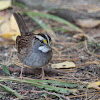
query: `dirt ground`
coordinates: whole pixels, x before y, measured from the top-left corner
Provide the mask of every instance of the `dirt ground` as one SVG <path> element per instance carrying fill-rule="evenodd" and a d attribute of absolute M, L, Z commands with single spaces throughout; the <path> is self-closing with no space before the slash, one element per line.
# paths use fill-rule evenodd
<path fill-rule="evenodd" d="M 74 31 L 70 33 L 66 32 L 55 31 L 57 39 L 58 40 L 53 41 L 52 46 L 56 48 L 53 51 L 53 57 L 49 65 L 47 65 L 49 69 L 45 69 L 46 79 L 58 80 L 60 81 L 76 83 L 80 85 L 83 85 L 87 83 L 90 83 L 98 81 L 100 78 L 100 26 L 98 26 L 98 27 L 86 29 L 87 28 L 80 28 L 87 34 L 85 34 L 81 37 L 79 32 Z M 23 100 L 60 100 L 55 96 L 49 95 L 44 97 L 40 96 L 44 93 L 35 93 L 33 90 L 41 91 L 42 89 L 26 84 L 18 82 L 8 81 L 10 82 L 0 82 L 2 84 L 6 84 L 4 85 L 8 86 L 25 97 L 24 98 Z M 4 64 L 8 65 L 8 68 L 12 68 L 11 75 L 9 76 L 17 78 L 18 78 L 20 74 L 20 67 L 12 62 L 17 58 L 15 48 L 14 41 L 13 44 L 4 45 L 0 46 L 0 63 L 4 63 Z M 83 89 L 79 88 L 77 93 L 68 95 L 68 98 L 71 100 L 99 100 L 100 98 L 100 92 L 99 90 L 94 88 L 90 89 L 86 88 Z M 69 61 L 74 62 L 76 66 L 75 68 L 61 69 L 51 69 L 50 66 L 55 63 L 63 62 L 65 61 Z M 13 95 L 12 95 L 9 93 L 2 90 L 0 90 L 0 99 L 3 100 L 19 100 Z M 26 77 L 34 79 L 40 79 L 39 77 L 41 69 L 31 69 L 34 71 L 31 75 L 28 73 L 23 72 L 23 76 Z M 7 77 L 8 77 L 7 73 L 6 75 L 1 69 L 0 71 L 0 77 L 6 76 Z M 51 19 L 50 21 L 50 25 L 52 23 Z M 57 23 L 59 24 L 59 26 L 63 24 Z M 31 27 L 34 27 L 38 24 L 35 25 Z M 19 70 L 15 69 L 18 68 L 19 68 Z M 26 17 L 27 20 L 27 16 L 23 16 Z M 51 38 L 53 38 L 52 35 Z M 29 70 L 29 68 L 26 69 Z"/>

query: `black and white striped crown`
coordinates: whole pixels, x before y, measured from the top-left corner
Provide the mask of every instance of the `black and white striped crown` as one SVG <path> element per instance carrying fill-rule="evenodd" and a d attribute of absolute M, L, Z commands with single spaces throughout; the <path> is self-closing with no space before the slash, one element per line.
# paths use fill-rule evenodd
<path fill-rule="evenodd" d="M 35 38 L 39 40 L 44 42 L 46 44 L 51 44 L 51 38 L 48 34 L 44 34 L 38 33 L 40 34 L 35 35 Z"/>

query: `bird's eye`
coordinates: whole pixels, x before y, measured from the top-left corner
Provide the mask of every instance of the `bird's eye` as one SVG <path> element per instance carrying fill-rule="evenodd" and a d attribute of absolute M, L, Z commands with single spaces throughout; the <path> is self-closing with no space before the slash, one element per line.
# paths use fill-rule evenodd
<path fill-rule="evenodd" d="M 44 41 L 40 40 L 41 43 L 44 43 L 42 42 Z"/>
<path fill-rule="evenodd" d="M 45 39 L 43 39 L 43 41 L 46 45 L 47 44 L 47 40 Z"/>

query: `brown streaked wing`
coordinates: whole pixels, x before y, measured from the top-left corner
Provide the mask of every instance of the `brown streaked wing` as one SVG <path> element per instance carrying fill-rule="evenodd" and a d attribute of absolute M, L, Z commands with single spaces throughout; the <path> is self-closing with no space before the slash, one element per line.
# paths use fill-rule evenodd
<path fill-rule="evenodd" d="M 26 34 L 28 35 L 17 36 L 16 41 L 16 47 L 18 51 L 19 54 L 27 54 L 31 47 L 32 40 L 34 39 L 34 33 L 30 33 L 30 35 Z M 30 48 L 29 46 L 30 44 Z"/>

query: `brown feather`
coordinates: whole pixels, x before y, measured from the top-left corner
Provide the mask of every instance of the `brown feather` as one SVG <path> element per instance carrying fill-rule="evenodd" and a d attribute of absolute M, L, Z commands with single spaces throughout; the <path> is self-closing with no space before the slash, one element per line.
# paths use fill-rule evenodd
<path fill-rule="evenodd" d="M 16 41 L 16 47 L 18 51 L 18 53 L 23 54 L 25 53 L 26 55 L 27 53 L 30 49 L 31 48 L 27 46 L 31 45 L 32 41 L 34 37 L 34 33 L 30 33 L 30 35 L 27 35 L 17 36 Z M 23 51 L 24 51 L 24 52 L 23 53 Z"/>
<path fill-rule="evenodd" d="M 14 16 L 18 25 L 21 35 L 25 34 L 29 34 L 29 31 L 25 24 L 25 23 L 21 15 L 19 14 L 21 13 L 14 13 Z"/>
<path fill-rule="evenodd" d="M 17 36 L 16 41 L 16 47 L 18 51 L 19 54 L 25 54 L 26 55 L 28 51 L 29 50 L 31 49 L 27 48 L 29 44 L 30 44 L 33 39 L 32 38 L 34 37 L 34 33 L 29 33 L 29 30 L 28 30 L 22 17 L 19 13 L 14 13 L 14 16 L 16 20 L 21 33 L 21 36 Z M 31 39 L 30 40 L 30 38 L 31 38 Z"/>

